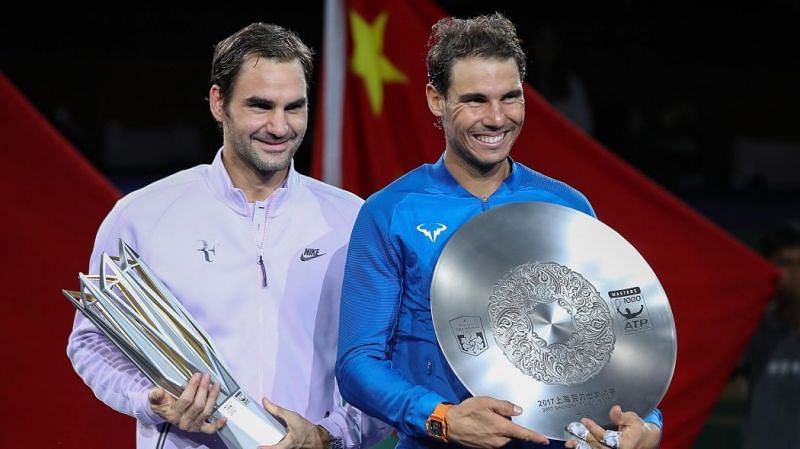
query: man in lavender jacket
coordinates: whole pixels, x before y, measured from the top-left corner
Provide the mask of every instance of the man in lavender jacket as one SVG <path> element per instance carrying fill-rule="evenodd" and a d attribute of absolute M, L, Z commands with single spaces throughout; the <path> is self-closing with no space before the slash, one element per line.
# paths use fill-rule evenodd
<path fill-rule="evenodd" d="M 120 199 L 98 230 L 89 270 L 96 274 L 102 252 L 116 256 L 118 238 L 130 244 L 212 338 L 237 381 L 253 397 L 263 397 L 266 409 L 287 423 L 288 435 L 275 447 L 313 449 L 366 448 L 384 437 L 389 427 L 342 403 L 334 377 L 341 283 L 350 230 L 363 200 L 356 196 L 297 173 L 291 161 L 304 136 L 308 119 L 307 87 L 312 67 L 312 51 L 292 32 L 278 26 L 253 23 L 217 44 L 214 52 L 209 99 L 211 113 L 222 128 L 223 144 L 212 163 L 181 171 Z M 137 448 L 219 448 L 225 446 L 215 433 L 225 422 L 207 423 L 220 388 L 205 373 L 196 373 L 179 399 L 152 384 L 94 325 L 77 313 L 67 351 L 76 371 L 104 403 L 137 419 Z"/>

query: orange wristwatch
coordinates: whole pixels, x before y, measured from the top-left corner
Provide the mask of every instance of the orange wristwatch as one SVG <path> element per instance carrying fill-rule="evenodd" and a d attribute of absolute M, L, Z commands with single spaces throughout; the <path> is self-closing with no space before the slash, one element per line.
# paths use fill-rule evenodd
<path fill-rule="evenodd" d="M 443 442 L 447 442 L 448 432 L 448 427 L 446 417 L 449 408 L 453 406 L 453 404 L 447 403 L 439 403 L 432 413 L 427 419 L 425 424 L 428 435 Z"/>

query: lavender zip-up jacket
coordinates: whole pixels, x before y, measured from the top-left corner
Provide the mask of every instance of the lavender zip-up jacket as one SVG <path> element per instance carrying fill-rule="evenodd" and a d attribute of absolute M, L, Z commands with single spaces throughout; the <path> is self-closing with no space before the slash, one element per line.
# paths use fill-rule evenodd
<path fill-rule="evenodd" d="M 243 192 L 233 186 L 222 161 L 221 149 L 211 165 L 201 165 L 172 175 L 122 198 L 100 225 L 88 272 L 97 273 L 101 254 L 117 255 L 119 237 L 128 242 L 208 333 L 240 386 L 256 400 L 266 397 L 278 405 L 297 412 L 309 420 L 322 425 L 335 437 L 341 437 L 346 448 L 366 448 L 384 437 L 390 428 L 342 402 L 333 374 L 337 350 L 339 304 L 344 263 L 351 229 L 362 202 L 357 196 L 302 175 L 291 168 L 286 183 L 263 202 L 249 205 Z M 137 418 L 137 448 L 224 448 L 217 435 L 184 432 L 152 413 L 146 397 L 152 384 L 113 344 L 78 313 L 66 349 L 75 369 L 99 399 L 116 410 Z"/>

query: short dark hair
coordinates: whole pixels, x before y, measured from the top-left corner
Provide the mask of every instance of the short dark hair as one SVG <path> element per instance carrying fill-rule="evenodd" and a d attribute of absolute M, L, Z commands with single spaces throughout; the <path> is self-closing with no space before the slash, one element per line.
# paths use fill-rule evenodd
<path fill-rule="evenodd" d="M 789 248 L 800 247 L 800 221 L 794 219 L 790 219 L 785 221 L 773 229 L 764 236 L 761 242 L 761 247 L 763 254 L 767 257 L 773 257 L 780 249 Z"/>
<path fill-rule="evenodd" d="M 521 47 L 521 42 L 516 33 L 516 28 L 513 23 L 500 13 L 465 19 L 448 17 L 440 20 L 433 26 L 428 42 L 427 66 L 428 80 L 441 95 L 445 95 L 451 82 L 450 71 L 456 59 L 472 57 L 507 59 L 512 57 L 516 63 L 520 75 L 520 79 L 524 79 L 526 70 L 526 56 Z"/>
<path fill-rule="evenodd" d="M 310 84 L 313 68 L 313 51 L 305 44 L 295 32 L 277 25 L 257 22 L 247 26 L 221 41 L 215 47 L 211 70 L 210 86 L 218 84 L 224 107 L 228 105 L 230 91 L 244 61 L 253 56 L 257 56 L 284 62 L 298 60 L 303 68 L 307 89 Z"/>

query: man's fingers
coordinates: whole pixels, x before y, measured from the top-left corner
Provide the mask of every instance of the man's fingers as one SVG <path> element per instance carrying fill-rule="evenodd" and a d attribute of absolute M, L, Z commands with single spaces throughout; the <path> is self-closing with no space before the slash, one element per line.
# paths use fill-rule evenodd
<path fill-rule="evenodd" d="M 589 431 L 583 423 L 579 422 L 572 422 L 567 425 L 566 430 L 571 434 L 577 437 L 582 440 L 586 440 L 590 435 Z"/>
<path fill-rule="evenodd" d="M 496 413 L 507 417 L 511 417 L 520 415 L 523 411 L 521 407 L 508 401 L 504 400 L 499 400 L 492 398 L 481 398 L 488 402 L 488 407 Z"/>
<path fill-rule="evenodd" d="M 544 436 L 538 433 L 524 427 L 520 426 L 516 424 L 511 424 L 514 426 L 512 432 L 508 435 L 516 439 L 531 442 L 542 444 L 548 444 L 549 440 Z"/>
<path fill-rule="evenodd" d="M 224 426 L 227 421 L 226 417 L 221 417 L 213 422 L 204 422 L 200 429 L 203 433 L 212 434 L 220 430 Z"/>
<path fill-rule="evenodd" d="M 618 448 L 620 433 L 614 430 L 607 430 L 600 426 L 592 420 L 588 418 L 583 418 L 580 423 L 581 423 L 589 433 L 584 436 L 581 435 L 582 432 L 570 431 L 574 434 L 588 443 L 593 447 L 601 447 L 597 445 L 598 442 L 602 443 L 603 447 Z"/>
<path fill-rule="evenodd" d="M 572 439 L 574 440 L 570 440 L 565 443 L 565 448 L 570 449 L 592 449 L 592 446 L 587 442 L 583 440 L 576 440 Z"/>
<path fill-rule="evenodd" d="M 200 383 L 201 374 L 195 372 L 190 379 L 185 389 L 177 399 L 174 405 L 175 412 L 182 415 L 186 409 L 190 407 Z"/>
<path fill-rule="evenodd" d="M 193 396 L 189 397 L 185 397 L 181 394 L 181 407 L 182 407 L 180 420 L 178 425 L 180 429 L 184 430 L 195 431 L 202 428 L 205 418 L 202 413 L 205 408 L 210 378 L 209 374 L 203 374 L 195 388 Z"/>
<path fill-rule="evenodd" d="M 546 437 L 525 427 L 508 420 L 503 420 L 497 421 L 497 418 L 493 418 L 488 424 L 497 424 L 496 428 L 499 434 L 511 438 L 531 442 L 543 444 L 547 444 L 549 441 Z"/>
<path fill-rule="evenodd" d="M 206 433 L 212 433 L 217 430 L 215 425 L 211 425 L 206 421 L 211 415 L 216 405 L 216 399 L 219 393 L 220 386 L 219 383 L 212 386 L 210 383 L 211 379 L 209 374 L 204 374 L 194 399 L 192 406 L 186 412 L 185 416 L 191 420 L 190 429 L 199 429 Z"/>
<path fill-rule="evenodd" d="M 216 405 L 216 401 L 219 395 L 221 388 L 221 386 L 219 382 L 210 387 L 205 403 L 205 406 L 203 410 L 202 415 L 207 417 L 211 415 Z"/>
<path fill-rule="evenodd" d="M 202 414 L 199 416 L 203 418 L 198 424 L 201 432 L 208 433 L 213 433 L 218 431 L 224 426 L 228 419 L 221 415 L 217 420 L 210 422 L 206 421 L 212 414 L 217 403 L 217 398 L 219 395 L 219 391 L 222 388 L 218 382 L 212 386 L 207 398 L 205 407 Z"/>
<path fill-rule="evenodd" d="M 602 441 L 602 437 L 603 437 L 606 431 L 605 429 L 592 420 L 588 418 L 584 418 L 580 421 L 587 429 L 593 438 L 598 441 Z M 588 437 L 586 441 L 589 441 Z"/>

